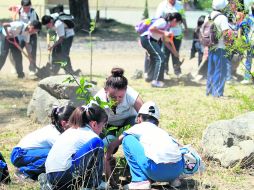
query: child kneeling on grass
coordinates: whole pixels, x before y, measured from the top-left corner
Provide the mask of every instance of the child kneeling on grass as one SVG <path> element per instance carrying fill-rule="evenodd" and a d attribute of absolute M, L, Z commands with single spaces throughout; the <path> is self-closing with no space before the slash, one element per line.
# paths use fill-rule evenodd
<path fill-rule="evenodd" d="M 51 115 L 51 124 L 48 125 L 29 134 L 22 138 L 16 147 L 12 150 L 11 157 L 11 161 L 13 165 L 17 168 L 16 176 L 21 179 L 32 178 L 30 179 L 36 180 L 41 173 L 45 172 L 45 162 L 49 152 L 51 148 L 60 134 L 68 128 L 68 120 L 75 108 L 72 106 L 66 105 L 68 106 L 57 107 L 53 108 Z"/>
<path fill-rule="evenodd" d="M 79 107 L 73 112 L 70 118 L 69 123 L 71 127 L 60 136 L 55 143 L 50 151 L 45 165 L 46 167 L 46 178 L 47 183 L 41 183 L 41 187 L 43 190 L 43 185 L 52 187 L 52 189 L 63 189 L 96 188 L 106 185 L 102 181 L 103 165 L 104 147 L 103 142 L 98 135 L 100 134 L 107 123 L 108 117 L 104 109 L 101 108 L 97 105 L 93 104 L 89 106 Z M 40 177 L 40 183 L 45 179 L 45 174 L 44 177 Z"/>
<path fill-rule="evenodd" d="M 124 154 L 130 168 L 130 172 L 132 177 L 132 182 L 124 186 L 124 189 L 151 189 L 151 181 L 169 182 L 173 182 L 175 185 L 178 181 L 178 187 L 180 182 L 177 178 L 183 173 L 184 167 L 184 161 L 179 146 L 171 136 L 164 130 L 158 127 L 159 121 L 159 110 L 154 102 L 148 101 L 140 109 L 137 118 L 137 124 L 127 130 L 116 140 L 110 143 L 106 155 L 106 166 L 110 159 L 115 148 L 122 143 Z M 109 167 L 106 167 L 106 172 L 108 176 L 111 172 Z"/>

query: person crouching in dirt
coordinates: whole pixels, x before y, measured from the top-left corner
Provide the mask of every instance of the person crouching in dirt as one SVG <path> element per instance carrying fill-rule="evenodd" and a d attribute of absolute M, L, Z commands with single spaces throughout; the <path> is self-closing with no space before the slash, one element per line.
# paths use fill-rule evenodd
<path fill-rule="evenodd" d="M 10 50 L 13 56 L 14 61 L 16 69 L 18 76 L 18 78 L 24 78 L 23 66 L 22 61 L 22 53 L 26 56 L 27 56 L 31 63 L 32 62 L 33 62 L 31 51 L 30 42 L 30 35 L 37 33 L 41 28 L 41 24 L 39 21 L 35 20 L 27 24 L 21 21 L 16 21 L 8 23 L 3 23 L 2 26 L 0 36 L 1 49 L 0 52 L 0 71 L 5 63 L 9 50 Z M 25 54 L 19 44 L 18 36 L 20 36 L 24 39 L 26 48 L 27 54 Z"/>
<path fill-rule="evenodd" d="M 153 101 L 148 101 L 142 105 L 138 113 L 137 120 L 137 124 L 125 131 L 114 141 L 109 144 L 105 157 L 107 178 L 111 175 L 111 169 L 108 163 L 111 159 L 114 149 L 121 144 L 122 144 L 124 155 L 130 168 L 131 178 L 132 176 L 131 183 L 124 186 L 124 189 L 151 189 L 151 181 L 167 182 L 171 182 L 171 186 L 180 186 L 181 183 L 178 178 L 183 172 L 184 168 L 184 161 L 178 143 L 164 130 L 158 127 L 160 114 L 157 106 Z"/>
<path fill-rule="evenodd" d="M 11 162 L 16 168 L 15 177 L 21 179 L 25 179 L 29 178 L 37 181 L 38 176 L 45 171 L 45 162 L 49 152 L 58 137 L 69 127 L 68 122 L 69 118 L 73 111 L 74 111 L 75 107 L 68 105 L 64 106 L 58 107 L 53 107 L 51 114 L 51 124 L 32 132 L 23 137 L 20 141 L 13 149 L 11 155 Z"/>
<path fill-rule="evenodd" d="M 56 75 L 59 71 L 62 65 L 58 62 L 66 62 L 66 66 L 64 68 L 66 74 L 70 73 L 74 73 L 71 63 L 70 57 L 69 55 L 75 33 L 73 28 L 68 28 L 68 27 L 64 22 L 59 19 L 55 19 L 51 16 L 45 14 L 42 18 L 42 25 L 46 25 L 47 29 L 52 29 L 56 32 L 58 40 L 51 46 L 48 47 L 48 50 L 52 52 L 52 74 Z"/>
<path fill-rule="evenodd" d="M 127 77 L 123 76 L 124 70 L 120 68 L 113 68 L 111 71 L 111 76 L 108 77 L 105 84 L 105 87 L 98 92 L 95 96 L 95 98 L 98 97 L 104 102 L 108 102 L 112 100 L 115 104 L 111 108 L 107 107 L 105 109 L 109 117 L 108 125 L 107 126 L 107 131 L 111 126 L 116 127 L 116 129 L 108 131 L 107 133 L 102 135 L 103 141 L 106 148 L 110 141 L 115 139 L 119 130 L 120 130 L 127 125 L 134 126 L 135 122 L 136 115 L 143 103 L 143 102 L 138 92 L 136 92 L 132 87 L 128 86 L 128 82 Z"/>
<path fill-rule="evenodd" d="M 108 117 L 104 109 L 101 108 L 97 105 L 93 104 L 88 106 L 77 107 L 69 119 L 69 124 L 71 127 L 67 130 L 57 139 L 49 153 L 45 164 L 46 168 L 46 179 L 41 181 L 42 176 L 39 177 L 40 182 L 47 180 L 52 185 L 53 189 L 82 189 L 91 188 L 105 189 L 105 182 L 102 181 L 103 168 L 104 148 L 102 140 L 97 136 L 100 134 L 107 123 Z M 40 189 L 44 189 L 42 185 Z"/>

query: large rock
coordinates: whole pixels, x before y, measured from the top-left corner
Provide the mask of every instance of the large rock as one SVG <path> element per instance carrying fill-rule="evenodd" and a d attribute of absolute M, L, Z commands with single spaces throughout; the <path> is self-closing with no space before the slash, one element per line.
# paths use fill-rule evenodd
<path fill-rule="evenodd" d="M 239 163 L 241 167 L 247 167 L 251 166 L 254 167 L 254 112 L 250 112 L 230 120 L 223 120 L 215 122 L 209 125 L 208 128 L 204 131 L 202 141 L 203 146 L 205 155 L 209 158 L 215 160 L 219 161 L 223 167 L 232 167 Z"/>
<path fill-rule="evenodd" d="M 76 90 L 78 86 L 76 83 L 73 83 L 63 82 L 70 76 L 66 75 L 60 75 L 58 76 L 54 76 L 46 78 L 40 81 L 37 88 L 35 90 L 28 106 L 27 113 L 27 115 L 34 119 L 35 121 L 43 124 L 47 124 L 49 121 L 49 117 L 53 106 L 56 105 L 60 105 L 58 106 L 69 104 L 76 106 L 83 105 L 84 103 L 85 102 L 77 99 Z M 90 91 L 93 96 L 97 91 L 94 85 L 93 86 L 93 87 L 89 89 L 89 93 Z M 79 81 L 79 79 L 76 80 Z"/>

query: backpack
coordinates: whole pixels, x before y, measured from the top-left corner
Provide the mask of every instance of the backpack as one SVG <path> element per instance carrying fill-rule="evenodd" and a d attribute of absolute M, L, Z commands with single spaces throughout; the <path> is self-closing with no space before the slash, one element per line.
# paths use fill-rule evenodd
<path fill-rule="evenodd" d="M 201 173 L 205 170 L 205 167 L 200 156 L 199 155 L 196 151 L 196 150 L 191 147 L 191 145 L 186 145 L 182 147 L 181 146 L 180 150 L 183 156 L 184 160 L 184 168 L 182 176 L 187 177 L 194 174 L 198 172 L 202 172 Z"/>
<path fill-rule="evenodd" d="M 69 27 L 70 29 L 75 27 L 75 24 L 73 15 L 64 13 L 60 13 L 58 17 L 56 18 L 55 23 L 58 19 L 59 20 L 63 22 L 67 25 L 68 29 Z"/>
<path fill-rule="evenodd" d="M 33 11 L 34 12 L 36 16 L 36 20 L 40 21 L 39 20 L 39 16 L 38 15 L 33 8 L 30 8 L 30 13 L 31 15 Z M 19 15 L 21 15 L 21 11 L 22 7 L 21 7 L 18 12 Z M 28 16 L 29 21 L 30 20 L 30 16 Z"/>
<path fill-rule="evenodd" d="M 147 31 L 149 28 L 157 19 L 155 18 L 152 19 L 148 18 L 149 19 L 145 19 L 141 21 L 137 24 L 135 25 L 135 29 L 138 34 L 140 35 Z"/>
<path fill-rule="evenodd" d="M 217 28 L 214 22 L 215 18 L 219 16 L 224 14 L 220 13 L 213 17 L 212 19 L 210 14 L 208 17 L 208 21 L 204 22 L 205 23 L 201 26 L 200 31 L 199 37 L 200 41 L 204 46 L 211 47 L 217 44 L 218 44 L 219 39 L 218 32 Z"/>
<path fill-rule="evenodd" d="M 11 181 L 10 178 L 10 177 L 7 165 L 1 153 L 0 154 L 0 184 L 1 182 L 7 184 Z"/>

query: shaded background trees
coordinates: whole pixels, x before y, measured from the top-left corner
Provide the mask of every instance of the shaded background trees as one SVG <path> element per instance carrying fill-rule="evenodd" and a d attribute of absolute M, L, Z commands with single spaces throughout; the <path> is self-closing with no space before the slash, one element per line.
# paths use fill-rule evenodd
<path fill-rule="evenodd" d="M 88 0 L 69 0 L 69 4 L 70 12 L 74 17 L 77 29 L 84 29 L 88 30 L 90 26 L 90 22 L 91 20 L 89 10 L 89 4 Z"/>

